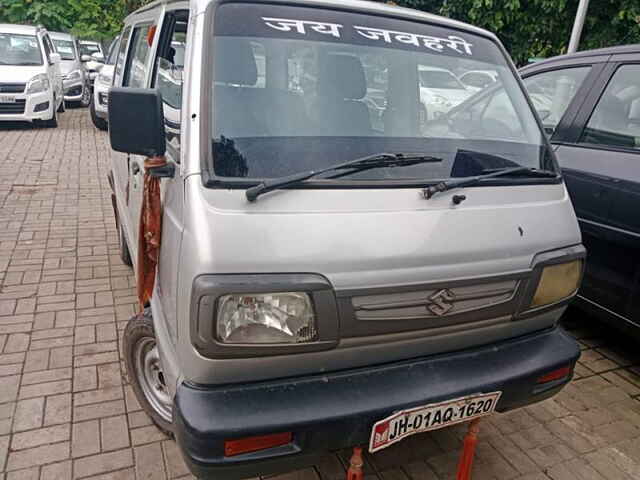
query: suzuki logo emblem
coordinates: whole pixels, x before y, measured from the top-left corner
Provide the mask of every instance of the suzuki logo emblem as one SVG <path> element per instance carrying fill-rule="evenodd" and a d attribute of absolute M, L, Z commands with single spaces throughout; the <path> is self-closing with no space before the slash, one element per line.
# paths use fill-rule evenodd
<path fill-rule="evenodd" d="M 429 311 L 435 315 L 441 316 L 446 314 L 451 311 L 453 307 L 453 303 L 456 298 L 454 293 L 448 289 L 442 289 L 429 297 L 429 303 L 426 307 Z"/>

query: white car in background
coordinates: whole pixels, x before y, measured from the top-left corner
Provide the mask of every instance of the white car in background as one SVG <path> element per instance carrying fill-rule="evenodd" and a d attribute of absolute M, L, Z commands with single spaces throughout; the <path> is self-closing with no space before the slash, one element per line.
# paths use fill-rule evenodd
<path fill-rule="evenodd" d="M 481 90 L 494 83 L 498 80 L 498 72 L 491 70 L 474 70 L 466 72 L 459 77 L 460 81 L 469 89 L 474 92 Z"/>
<path fill-rule="evenodd" d="M 40 27 L 18 25 L 0 24 L 0 121 L 27 121 L 49 127 L 58 127 L 57 113 L 64 111 L 63 88 L 60 66 L 61 58 L 55 49 L 47 31 Z"/>
<path fill-rule="evenodd" d="M 62 74 L 65 102 L 85 107 L 89 106 L 91 95 L 86 72 L 80 58 L 80 54 L 78 42 L 76 38 L 70 34 L 57 32 L 50 32 L 50 36 L 57 51 L 61 57 L 60 69 Z"/>
<path fill-rule="evenodd" d="M 437 67 L 421 65 L 418 67 L 420 90 L 420 96 L 423 109 L 421 113 L 421 120 L 426 121 L 435 119 L 446 113 L 472 95 L 474 92 L 470 90 L 449 70 Z"/>
<path fill-rule="evenodd" d="M 93 94 L 91 98 L 90 113 L 92 121 L 95 127 L 101 130 L 108 130 L 108 92 L 113 80 L 120 36 L 114 39 L 109 48 L 109 53 L 105 62 L 97 76 L 94 83 Z"/>
<path fill-rule="evenodd" d="M 81 59 L 85 66 L 85 68 L 88 73 L 89 82 L 92 89 L 95 81 L 105 61 L 105 56 L 101 44 L 98 42 L 87 40 L 80 40 L 79 44 Z"/>

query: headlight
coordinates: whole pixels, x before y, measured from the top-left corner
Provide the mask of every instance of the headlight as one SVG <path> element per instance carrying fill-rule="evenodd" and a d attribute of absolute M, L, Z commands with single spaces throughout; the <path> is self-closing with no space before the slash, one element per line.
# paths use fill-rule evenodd
<path fill-rule="evenodd" d="M 79 70 L 75 70 L 66 75 L 66 80 L 71 81 L 80 80 L 82 77 L 82 72 Z"/>
<path fill-rule="evenodd" d="M 535 293 L 530 307 L 535 308 L 556 303 L 570 297 L 576 293 L 579 287 L 582 272 L 583 260 L 575 260 L 570 262 L 552 265 L 544 267 L 537 289 Z"/>
<path fill-rule="evenodd" d="M 97 77 L 97 81 L 100 83 L 107 85 L 111 85 L 112 83 L 112 77 L 111 75 L 99 74 Z"/>
<path fill-rule="evenodd" d="M 217 308 L 217 335 L 218 341 L 228 344 L 261 344 L 304 343 L 316 340 L 317 334 L 314 311 L 309 294 L 296 292 L 284 292 L 286 293 L 225 295 L 219 298 Z"/>
<path fill-rule="evenodd" d="M 433 102 L 436 104 L 443 105 L 447 107 L 451 106 L 451 104 L 448 99 L 442 96 L 438 95 L 434 95 L 433 98 Z"/>
<path fill-rule="evenodd" d="M 31 79 L 28 84 L 26 94 L 32 94 L 39 93 L 47 91 L 50 87 L 50 83 L 48 78 L 46 74 L 39 74 Z"/>

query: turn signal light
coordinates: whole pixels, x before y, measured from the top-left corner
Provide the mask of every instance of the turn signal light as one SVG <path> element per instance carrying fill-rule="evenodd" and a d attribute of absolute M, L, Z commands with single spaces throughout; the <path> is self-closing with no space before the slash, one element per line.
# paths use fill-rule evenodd
<path fill-rule="evenodd" d="M 550 372 L 542 376 L 537 379 L 536 383 L 541 384 L 550 382 L 564 378 L 570 375 L 571 371 L 571 367 L 567 366 Z"/>
<path fill-rule="evenodd" d="M 287 433 L 282 433 L 260 436 L 250 437 L 234 440 L 227 440 L 224 445 L 225 451 L 225 456 L 229 457 L 284 445 L 291 443 L 292 439 L 292 432 L 285 432 Z"/>

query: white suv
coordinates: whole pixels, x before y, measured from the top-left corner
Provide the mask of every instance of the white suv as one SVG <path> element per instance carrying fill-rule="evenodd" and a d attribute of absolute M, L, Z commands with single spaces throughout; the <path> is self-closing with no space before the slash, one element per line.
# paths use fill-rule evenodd
<path fill-rule="evenodd" d="M 60 71 L 60 56 L 56 51 L 46 30 L 40 27 L 0 24 L 0 121 L 28 121 L 41 124 L 47 127 L 57 127 L 57 113 L 64 111 L 62 77 Z"/>

